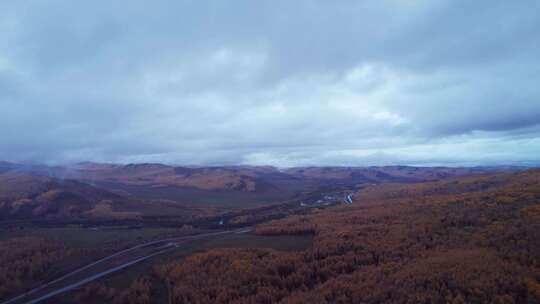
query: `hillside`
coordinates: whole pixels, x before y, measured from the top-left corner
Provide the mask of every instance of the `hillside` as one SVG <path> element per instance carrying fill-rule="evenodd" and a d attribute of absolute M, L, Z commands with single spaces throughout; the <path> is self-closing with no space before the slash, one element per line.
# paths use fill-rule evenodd
<path fill-rule="evenodd" d="M 300 234 L 314 234 L 313 248 L 298 253 L 286 253 L 263 249 L 230 249 L 214 250 L 157 268 L 156 273 L 160 280 L 173 282 L 172 298 L 174 303 L 422 303 L 540 303 L 540 169 L 525 172 L 500 174 L 480 177 L 456 178 L 447 181 L 420 183 L 411 185 L 393 184 L 372 186 L 356 194 L 353 204 L 263 224 L 257 228 L 257 233 L 263 235 Z"/>
<path fill-rule="evenodd" d="M 307 187 L 319 186 L 330 183 L 342 183 L 350 185 L 361 183 L 416 182 L 432 181 L 457 176 L 488 174 L 500 171 L 518 171 L 524 168 L 491 168 L 487 167 L 467 168 L 392 166 L 382 167 L 303 167 L 291 168 L 282 170 L 271 166 L 225 166 L 203 167 L 184 167 L 150 163 L 121 165 L 121 164 L 96 163 L 88 162 L 67 166 L 24 165 L 0 162 L 0 173 L 15 172 L 33 175 L 77 180 L 92 184 L 110 186 L 115 184 L 127 186 L 139 186 L 149 188 L 187 188 L 211 191 L 264 192 L 279 190 L 303 190 Z"/>
<path fill-rule="evenodd" d="M 198 226 L 175 220 L 201 218 L 218 228 L 216 220 L 225 219 L 226 225 L 257 225 L 251 234 L 233 234 L 233 243 L 219 237 L 206 245 L 183 243 L 169 247 L 175 251 L 125 272 L 119 272 L 110 280 L 99 281 L 55 299 L 55 303 L 152 303 L 154 299 L 167 299 L 174 303 L 540 303 L 540 169 L 517 172 L 486 172 L 441 168 L 415 170 L 411 168 L 312 168 L 299 172 L 283 172 L 272 168 L 232 167 L 226 169 L 244 173 L 257 172 L 256 177 L 286 183 L 289 179 L 314 186 L 332 185 L 334 193 L 349 193 L 350 189 L 341 185 L 357 184 L 360 179 L 342 177 L 352 172 L 372 175 L 370 182 L 361 182 L 351 204 L 338 203 L 325 206 L 316 204 L 307 209 L 298 203 L 235 209 L 186 209 L 173 202 L 139 200 L 132 194 L 122 195 L 78 181 L 10 173 L 0 174 L 1 215 L 6 219 L 26 218 L 51 220 L 70 219 L 70 223 L 88 223 L 88 219 L 106 222 L 91 221 L 95 230 L 86 226 L 70 231 L 70 225 L 42 234 L 49 228 L 29 225 L 21 234 L 17 225 L 5 228 L 6 246 L 19 246 L 27 240 L 9 237 L 16 232 L 22 237 L 34 237 L 28 247 L 37 260 L 27 260 L 21 250 L 16 257 L 6 254 L 3 259 L 22 261 L 10 268 L 19 269 L 16 274 L 4 276 L 3 280 L 36 280 L 52 274 L 43 265 L 58 265 L 67 252 L 63 248 L 74 237 L 84 233 L 88 239 L 106 240 L 111 233 L 131 236 L 132 241 L 139 240 L 139 236 L 161 234 L 163 239 L 172 231 L 152 232 L 152 228 L 190 232 Z M 136 220 L 143 225 L 138 228 L 107 228 L 118 219 Z M 416 181 L 393 179 L 377 170 L 386 170 L 390 176 L 417 170 Z M 45 239 L 67 230 L 57 243 L 46 243 Z M 440 180 L 430 180 L 430 176 L 437 173 L 451 176 Z M 289 237 L 304 242 L 300 248 L 291 243 Z M 115 241 L 106 245 L 111 250 L 123 244 Z M 31 264 L 34 276 L 23 271 Z M 163 170 L 160 165 L 142 170 Z M 281 252 L 275 248 L 298 248 Z M 327 192 L 321 190 L 314 192 L 325 197 Z M 420 171 L 428 181 L 420 181 Z M 261 238 L 259 243 L 250 243 L 256 238 Z M 130 185 L 138 189 L 144 186 Z"/>
<path fill-rule="evenodd" d="M 351 183 L 374 183 L 397 182 L 420 182 L 433 181 L 453 177 L 490 174 L 498 172 L 504 172 L 519 171 L 525 169 L 517 167 L 512 168 L 506 167 L 473 167 L 469 168 L 465 167 L 461 168 L 445 167 L 423 167 L 401 166 L 385 166 L 381 167 L 304 167 L 292 168 L 285 171 L 288 174 L 300 178 L 341 181 Z"/>
<path fill-rule="evenodd" d="M 245 175 L 235 170 L 229 170 L 225 168 L 196 168 L 176 167 L 159 164 L 140 164 L 118 165 L 83 164 L 78 166 L 70 167 L 65 173 L 67 177 L 81 180 L 94 181 L 115 182 L 129 185 L 133 185 L 159 187 L 173 186 L 178 187 L 189 187 L 207 190 L 233 190 L 251 192 L 256 191 L 256 183 L 251 176 Z"/>
<path fill-rule="evenodd" d="M 159 164 L 129 164 L 81 163 L 69 166 L 24 165 L 2 162 L 0 166 L 0 216 L 11 219 L 28 218 L 50 219 L 55 218 L 128 218 L 135 219 L 147 216 L 167 215 L 169 211 L 184 218 L 192 213 L 208 213 L 194 208 L 249 208 L 279 204 L 322 191 L 396 182 L 416 183 L 453 177 L 470 176 L 492 173 L 497 169 L 481 168 L 442 168 L 396 167 L 317 167 L 295 168 L 282 170 L 269 166 L 182 167 Z"/>
<path fill-rule="evenodd" d="M 46 219 L 69 219 L 92 218 L 109 218 L 114 219 L 139 218 L 140 214 L 136 212 L 120 211 L 116 210 L 135 208 L 125 198 L 102 189 L 96 188 L 80 182 L 71 180 L 60 180 L 48 177 L 13 174 L 2 174 L 0 178 L 0 218 L 8 220 L 27 218 Z"/>

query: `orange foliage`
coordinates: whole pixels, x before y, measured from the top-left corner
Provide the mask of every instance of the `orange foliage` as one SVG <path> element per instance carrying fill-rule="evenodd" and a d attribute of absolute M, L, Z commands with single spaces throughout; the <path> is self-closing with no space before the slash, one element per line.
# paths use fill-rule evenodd
<path fill-rule="evenodd" d="M 52 271 L 51 267 L 61 260 L 74 254 L 72 250 L 51 241 L 32 237 L 23 237 L 19 238 L 14 238 L 0 242 L 0 298 L 6 298 L 19 292 L 29 288 L 31 285 L 41 281 Z"/>
<path fill-rule="evenodd" d="M 256 233 L 268 235 L 314 233 L 314 246 L 303 252 L 280 252 L 259 249 L 245 250 L 236 249 L 214 250 L 193 256 L 183 261 L 174 262 L 158 269 L 158 275 L 164 282 L 170 282 L 171 298 L 174 303 L 470 303 L 538 303 L 538 288 L 540 280 L 540 218 L 535 214 L 540 205 L 540 169 L 525 172 L 409 185 L 379 185 L 363 190 L 355 195 L 355 204 L 269 222 L 256 228 Z"/>

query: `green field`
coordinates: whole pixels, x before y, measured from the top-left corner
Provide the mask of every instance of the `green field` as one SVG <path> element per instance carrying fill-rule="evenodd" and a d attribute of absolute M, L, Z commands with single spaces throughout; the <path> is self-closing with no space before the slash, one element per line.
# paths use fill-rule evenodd
<path fill-rule="evenodd" d="M 119 226 L 113 227 L 101 227 L 89 228 L 76 225 L 63 227 L 41 227 L 29 225 L 13 229 L 0 229 L 0 241 L 18 237 L 37 237 L 60 242 L 73 249 L 82 249 L 78 253 L 65 259 L 49 268 L 43 280 L 49 281 L 73 269 L 92 262 L 105 255 L 134 244 L 152 240 L 161 239 L 172 236 L 178 236 L 197 233 L 201 231 L 176 228 L 145 227 L 134 229 Z M 152 275 L 154 265 L 166 263 L 184 258 L 192 254 L 216 248 L 267 248 L 282 251 L 300 251 L 310 247 L 313 241 L 312 236 L 261 236 L 248 233 L 237 234 L 233 233 L 213 236 L 196 240 L 191 240 L 179 243 L 179 247 L 173 251 L 157 256 L 100 280 L 107 286 L 120 290 L 128 287 L 135 279 L 145 275 Z M 78 292 L 76 291 L 61 295 L 46 303 L 70 303 L 71 294 Z M 158 296 L 162 296 L 160 291 Z"/>
<path fill-rule="evenodd" d="M 193 254 L 211 249 L 220 248 L 267 248 L 282 251 L 300 251 L 309 248 L 312 244 L 313 240 L 313 236 L 261 236 L 249 234 L 228 234 L 182 243 L 178 248 L 172 252 L 155 257 L 117 273 L 100 280 L 105 286 L 119 290 L 126 288 L 137 278 L 147 275 L 151 275 L 154 266 L 181 259 Z M 54 298 L 49 303 L 60 303 L 64 304 L 72 303 L 72 295 L 76 293 L 84 287 Z M 161 299 L 165 301 L 165 295 L 162 291 L 154 295 L 156 299 Z"/>
<path fill-rule="evenodd" d="M 263 236 L 248 234 L 226 234 L 208 238 L 181 243 L 179 247 L 172 252 L 163 255 L 157 256 L 142 263 L 129 268 L 126 270 L 115 274 L 104 280 L 107 285 L 113 287 L 127 287 L 131 282 L 131 280 L 141 275 L 150 274 L 153 266 L 157 264 L 161 264 L 184 258 L 190 255 L 212 249 L 221 248 L 266 248 L 281 251 L 301 251 L 311 247 L 313 240 L 313 236 Z"/>
<path fill-rule="evenodd" d="M 4 229 L 0 230 L 0 240 L 4 240 L 9 238 L 31 236 L 43 238 L 61 242 L 70 247 L 83 248 L 99 246 L 116 245 L 122 243 L 129 243 L 143 241 L 153 239 L 157 237 L 169 235 L 185 233 L 185 230 L 174 228 L 154 227 L 135 229 L 130 229 L 119 227 L 101 227 L 96 230 L 89 228 L 74 226 L 69 227 L 53 228 L 31 227 L 25 227 L 21 229 L 10 231 Z"/>

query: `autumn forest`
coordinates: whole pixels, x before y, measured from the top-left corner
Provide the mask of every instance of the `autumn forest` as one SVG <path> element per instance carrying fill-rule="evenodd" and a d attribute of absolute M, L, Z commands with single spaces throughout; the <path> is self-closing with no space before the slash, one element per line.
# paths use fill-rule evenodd
<path fill-rule="evenodd" d="M 71 297 L 58 299 L 63 303 L 324 303 L 540 303 L 540 169 L 518 172 L 447 178 L 438 181 L 407 184 L 391 183 L 369 185 L 355 193 L 353 204 L 340 204 L 327 208 L 315 208 L 296 214 L 258 224 L 251 233 L 257 236 L 270 238 L 288 236 L 309 237 L 313 242 L 305 249 L 289 251 L 269 248 L 265 245 L 241 247 L 210 248 L 179 258 L 172 257 L 156 261 L 143 272 L 135 274 L 121 287 L 98 281 L 73 291 Z M 18 239 L 2 243 L 2 248 L 19 248 L 2 254 L 1 292 L 5 293 L 25 279 L 38 280 L 45 269 L 60 259 L 81 253 L 35 239 Z"/>

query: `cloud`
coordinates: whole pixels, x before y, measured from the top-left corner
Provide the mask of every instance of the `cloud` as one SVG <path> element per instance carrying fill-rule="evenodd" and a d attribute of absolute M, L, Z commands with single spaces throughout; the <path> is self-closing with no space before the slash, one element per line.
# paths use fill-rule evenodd
<path fill-rule="evenodd" d="M 407 163 L 489 164 L 539 160 L 537 155 L 540 133 L 539 66 L 540 41 L 535 33 L 540 24 L 539 5 L 534 1 L 511 3 L 483 1 L 343 1 L 339 3 L 316 1 L 237 1 L 233 3 L 185 1 L 155 1 L 151 5 L 143 1 L 96 1 L 83 3 L 61 0 L 46 3 L 37 0 L 0 4 L 0 159 L 57 163 L 86 160 L 125 162 L 149 161 L 190 164 L 356 165 Z"/>

